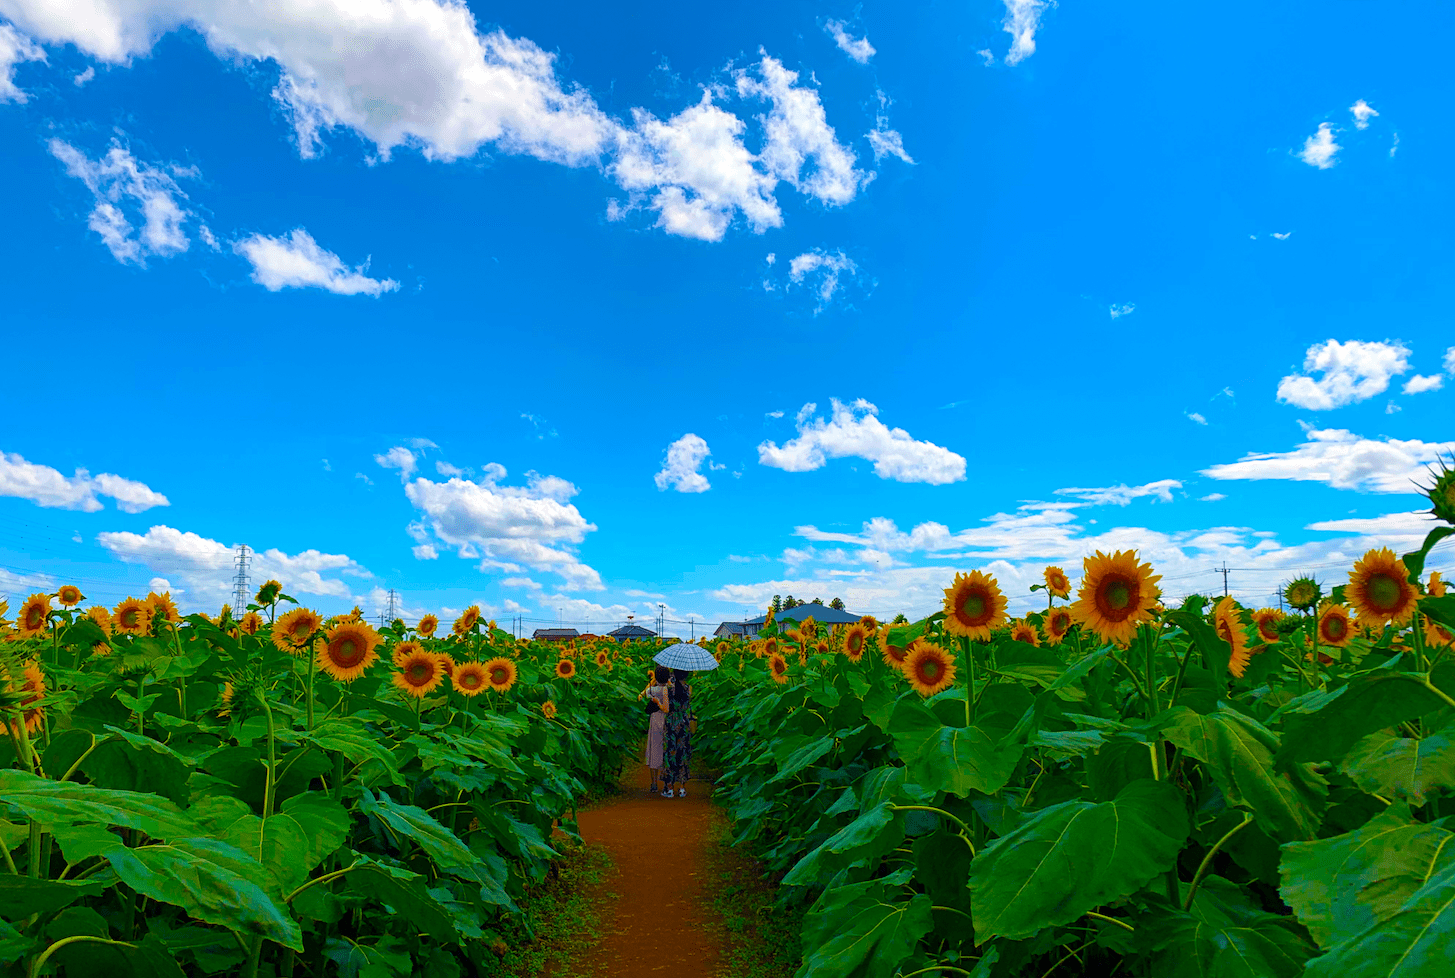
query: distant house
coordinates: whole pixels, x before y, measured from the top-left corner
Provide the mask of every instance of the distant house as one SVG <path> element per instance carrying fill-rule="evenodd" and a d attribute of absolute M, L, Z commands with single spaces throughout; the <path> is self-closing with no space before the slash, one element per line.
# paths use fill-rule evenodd
<path fill-rule="evenodd" d="M 534 630 L 532 637 L 535 641 L 556 642 L 561 642 L 573 640 L 580 637 L 580 633 L 575 628 L 542 628 Z"/>
<path fill-rule="evenodd" d="M 654 639 L 658 637 L 656 632 L 636 624 L 629 624 L 607 633 L 607 637 L 619 642 L 624 642 L 630 640 Z"/>
<path fill-rule="evenodd" d="M 862 616 L 846 611 L 837 610 L 825 605 L 807 603 L 777 612 L 776 620 L 781 626 L 788 622 L 800 623 L 810 617 L 818 624 L 834 625 L 849 624 L 859 621 Z M 766 614 L 745 621 L 721 623 L 714 634 L 722 638 L 753 638 L 765 626 Z"/>

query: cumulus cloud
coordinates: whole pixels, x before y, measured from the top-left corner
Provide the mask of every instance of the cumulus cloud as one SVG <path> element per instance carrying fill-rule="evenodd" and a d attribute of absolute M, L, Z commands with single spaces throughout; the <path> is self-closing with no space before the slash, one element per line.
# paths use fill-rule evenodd
<path fill-rule="evenodd" d="M 1368 128 L 1370 118 L 1379 116 L 1379 112 L 1367 104 L 1365 100 L 1359 99 L 1349 109 L 1354 119 L 1356 127 L 1361 130 Z"/>
<path fill-rule="evenodd" d="M 350 270 L 337 255 L 322 248 L 305 229 L 298 228 L 281 237 L 254 234 L 236 243 L 233 249 L 253 266 L 252 279 L 269 291 L 276 292 L 286 288 L 320 288 L 338 295 L 368 295 L 376 296 L 399 289 L 399 283 L 391 279 L 374 279 L 365 274 L 368 262 Z"/>
<path fill-rule="evenodd" d="M 148 256 L 166 257 L 186 251 L 191 243 L 184 226 L 191 215 L 184 205 L 187 198 L 177 182 L 177 176 L 195 176 L 195 170 L 176 166 L 160 167 L 139 161 L 118 141 L 113 141 L 106 153 L 94 160 L 67 142 L 53 137 L 48 143 L 49 152 L 64 165 L 67 173 L 85 184 L 95 202 L 87 223 L 119 262 L 144 266 Z"/>
<path fill-rule="evenodd" d="M 1212 493 L 1199 497 L 1199 501 L 1215 502 L 1223 500 L 1227 498 L 1225 494 L 1221 493 Z"/>
<path fill-rule="evenodd" d="M 861 398 L 847 405 L 834 398 L 831 403 L 831 416 L 827 421 L 816 415 L 817 405 L 809 402 L 800 411 L 796 420 L 798 436 L 779 447 L 774 441 L 765 441 L 757 447 L 761 464 L 793 472 L 812 471 L 823 467 L 829 458 L 857 457 L 873 462 L 875 472 L 880 478 L 906 482 L 944 484 L 964 480 L 967 460 L 948 449 L 928 442 L 916 440 L 904 429 L 887 427 L 878 419 L 876 406 Z"/>
<path fill-rule="evenodd" d="M 830 19 L 825 22 L 824 29 L 833 39 L 838 47 L 853 60 L 861 64 L 867 64 L 876 51 L 866 36 L 856 38 L 847 32 L 847 25 L 843 20 Z"/>
<path fill-rule="evenodd" d="M 394 446 L 386 452 L 375 456 L 375 462 L 383 468 L 399 470 L 401 482 L 407 482 L 417 467 L 417 459 L 413 452 L 402 446 Z"/>
<path fill-rule="evenodd" d="M 1402 386 L 1402 392 L 1406 394 L 1414 394 L 1438 390 L 1443 387 L 1443 376 L 1437 375 L 1415 375 Z"/>
<path fill-rule="evenodd" d="M 1451 346 L 1445 352 L 1443 359 L 1443 366 L 1446 373 L 1455 376 L 1455 346 Z"/>
<path fill-rule="evenodd" d="M 1382 493 L 1405 493 L 1413 491 L 1413 484 L 1425 476 L 1427 465 L 1435 463 L 1440 456 L 1455 452 L 1455 441 L 1433 442 L 1387 438 L 1382 440 L 1367 439 L 1343 429 L 1310 429 L 1306 431 L 1307 440 L 1291 451 L 1278 453 L 1250 453 L 1235 462 L 1216 465 L 1201 471 L 1202 475 L 1221 480 L 1285 480 L 1320 482 L 1335 488 Z"/>
<path fill-rule="evenodd" d="M 1208 425 L 1208 422 L 1204 415 L 1198 412 L 1192 412 L 1185 414 L 1188 418 L 1197 424 L 1204 426 Z"/>
<path fill-rule="evenodd" d="M 1335 140 L 1335 130 L 1330 123 L 1320 123 L 1315 134 L 1306 139 L 1302 150 L 1299 154 L 1300 159 L 1308 165 L 1321 169 L 1328 169 L 1334 166 L 1336 162 L 1335 157 L 1341 148 Z"/>
<path fill-rule="evenodd" d="M 1015 65 L 1036 52 L 1035 34 L 1039 27 L 1041 17 L 1048 7 L 1054 5 L 1052 0 L 1004 0 L 1005 12 L 1002 29 L 1012 36 L 1012 44 L 1005 58 L 1006 64 Z"/>
<path fill-rule="evenodd" d="M 578 590 L 602 590 L 599 572 L 580 561 L 574 550 L 596 526 L 585 519 L 569 499 L 579 491 L 572 483 L 558 477 L 528 473 L 526 486 L 501 485 L 507 474 L 503 466 L 490 462 L 479 482 L 455 477 L 440 483 L 419 476 L 405 486 L 405 494 L 421 515 L 420 523 L 412 525 L 411 534 L 422 547 L 427 544 L 420 536 L 455 549 L 462 558 L 480 560 L 481 569 L 517 574 L 522 567 L 558 574 L 570 588 Z"/>
<path fill-rule="evenodd" d="M 1332 339 L 1309 347 L 1303 366 L 1303 373 L 1284 376 L 1277 387 L 1277 400 L 1310 410 L 1328 410 L 1363 401 L 1382 394 L 1388 387 L 1391 378 L 1409 371 L 1409 349 L 1400 342 L 1366 342 L 1353 340 L 1342 343 Z M 1322 377 L 1315 379 L 1312 373 L 1321 373 Z"/>
<path fill-rule="evenodd" d="M 16 65 L 30 61 L 46 61 L 45 52 L 27 37 L 17 31 L 10 24 L 0 23 L 0 103 L 8 102 L 25 103 L 28 99 L 27 94 L 15 85 L 14 72 Z"/>
<path fill-rule="evenodd" d="M 817 300 L 815 314 L 823 311 L 841 289 L 841 280 L 845 278 L 857 278 L 859 267 L 840 249 L 830 253 L 820 248 L 797 256 L 789 261 L 789 280 L 791 285 L 798 286 L 810 281 Z"/>
<path fill-rule="evenodd" d="M 1055 490 L 1055 494 L 1076 496 L 1088 504 L 1125 506 L 1135 499 L 1150 496 L 1163 502 L 1173 502 L 1171 490 L 1182 488 L 1182 482 L 1170 479 L 1164 479 L 1138 486 L 1128 486 L 1124 484 L 1101 488 L 1064 488 Z"/>
<path fill-rule="evenodd" d="M 711 453 L 706 441 L 693 433 L 687 433 L 669 445 L 666 451 L 663 467 L 655 476 L 655 483 L 660 492 L 672 488 L 679 492 L 690 493 L 701 493 L 710 489 L 710 483 L 700 469 Z"/>
<path fill-rule="evenodd" d="M 189 608 L 213 610 L 232 595 L 235 547 L 192 532 L 157 524 L 143 534 L 128 532 L 103 532 L 97 536 L 98 543 L 124 562 L 143 565 L 155 573 L 165 573 L 169 580 L 180 582 L 188 597 Z M 353 600 L 351 589 L 339 576 L 368 578 L 373 575 L 347 555 L 325 553 L 312 549 L 291 555 L 275 548 L 253 551 L 251 574 L 256 580 L 278 579 L 286 592 Z"/>
<path fill-rule="evenodd" d="M 154 507 L 171 505 L 166 496 L 151 489 L 143 483 L 107 473 L 92 477 L 85 468 L 77 468 L 69 478 L 50 466 L 29 462 L 19 454 L 0 451 L 0 495 L 27 499 L 42 507 L 94 512 L 104 508 L 97 496 L 111 497 L 122 512 L 138 513 Z"/>
<path fill-rule="evenodd" d="M 1111 319 L 1117 319 L 1134 312 L 1136 307 L 1133 303 L 1114 304 L 1109 307 L 1109 314 Z"/>

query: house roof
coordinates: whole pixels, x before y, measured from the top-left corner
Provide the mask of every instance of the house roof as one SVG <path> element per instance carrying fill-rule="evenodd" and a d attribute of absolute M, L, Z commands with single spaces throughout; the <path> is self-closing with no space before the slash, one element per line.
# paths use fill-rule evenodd
<path fill-rule="evenodd" d="M 775 613 L 776 621 L 791 621 L 801 622 L 810 617 L 819 624 L 848 624 L 859 621 L 862 616 L 848 611 L 836 610 L 826 605 L 804 604 Z M 766 621 L 766 614 L 747 620 L 746 624 L 750 626 L 763 626 Z M 724 623 L 742 626 L 742 622 Z"/>
<path fill-rule="evenodd" d="M 630 624 L 618 628 L 608 633 L 609 637 L 656 637 L 656 632 L 639 625 L 634 624 Z"/>
<path fill-rule="evenodd" d="M 544 628 L 533 631 L 533 638 L 551 637 L 556 638 L 572 638 L 579 637 L 579 632 L 573 628 Z"/>

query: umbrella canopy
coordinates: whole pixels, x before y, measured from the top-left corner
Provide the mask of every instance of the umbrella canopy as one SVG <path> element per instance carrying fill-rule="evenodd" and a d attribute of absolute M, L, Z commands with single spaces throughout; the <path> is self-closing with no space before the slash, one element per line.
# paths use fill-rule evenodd
<path fill-rule="evenodd" d="M 670 668 L 691 671 L 708 671 L 718 668 L 718 663 L 712 653 L 698 645 L 683 643 L 677 643 L 663 650 L 653 657 L 653 662 Z"/>

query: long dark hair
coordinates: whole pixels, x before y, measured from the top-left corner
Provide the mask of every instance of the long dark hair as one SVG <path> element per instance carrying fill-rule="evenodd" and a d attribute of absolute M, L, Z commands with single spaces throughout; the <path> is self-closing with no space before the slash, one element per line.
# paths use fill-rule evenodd
<path fill-rule="evenodd" d="M 658 685 L 665 685 L 672 675 L 672 671 L 667 667 L 659 665 L 655 667 L 654 674 L 655 683 Z"/>
<path fill-rule="evenodd" d="M 689 671 L 681 670 L 672 670 L 672 677 L 674 681 L 671 696 L 672 702 L 685 703 L 689 700 L 689 692 L 684 682 L 691 675 Z"/>

